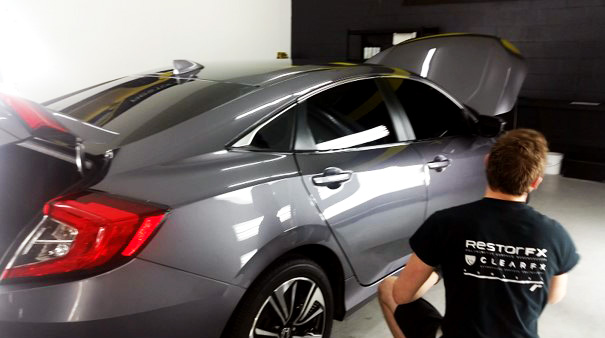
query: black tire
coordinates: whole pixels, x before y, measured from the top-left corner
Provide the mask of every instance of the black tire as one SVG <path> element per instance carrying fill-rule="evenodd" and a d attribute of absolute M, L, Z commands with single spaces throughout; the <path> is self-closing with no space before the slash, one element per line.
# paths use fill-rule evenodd
<path fill-rule="evenodd" d="M 315 333 L 323 326 L 322 337 L 329 338 L 331 333 L 334 307 L 332 290 L 327 276 L 317 264 L 310 260 L 300 256 L 292 256 L 271 268 L 260 276 L 247 291 L 234 312 L 223 333 L 222 338 L 228 338 L 271 337 L 258 334 L 262 330 L 278 334 L 278 337 L 290 338 L 294 336 L 303 336 L 306 330 L 311 333 Z M 280 304 L 277 293 L 283 294 L 283 301 L 288 313 L 280 312 L 284 317 L 289 316 L 286 321 L 277 313 L 276 308 L 285 309 Z M 304 298 L 312 298 L 316 301 L 300 301 Z M 323 311 L 318 311 L 322 308 L 320 298 L 324 299 Z M 300 325 L 295 325 L 311 318 L 307 323 Z M 305 311 L 305 307 L 309 307 L 310 311 Z M 317 289 L 321 291 L 321 298 Z"/>

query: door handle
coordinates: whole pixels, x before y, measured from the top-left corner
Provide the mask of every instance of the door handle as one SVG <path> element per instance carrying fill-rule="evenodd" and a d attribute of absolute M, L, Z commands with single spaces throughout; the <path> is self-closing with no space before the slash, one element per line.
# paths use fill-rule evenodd
<path fill-rule="evenodd" d="M 312 181 L 314 185 L 319 186 L 325 186 L 331 189 L 335 189 L 341 186 L 341 184 L 351 179 L 353 172 L 351 171 L 345 171 L 339 168 L 332 167 L 327 168 L 320 174 L 312 176 Z"/>
<path fill-rule="evenodd" d="M 448 167 L 451 165 L 451 160 L 446 157 L 447 156 L 441 155 L 439 155 L 435 157 L 433 161 L 427 163 L 428 168 L 432 170 L 434 170 L 438 172 L 442 172 Z"/>

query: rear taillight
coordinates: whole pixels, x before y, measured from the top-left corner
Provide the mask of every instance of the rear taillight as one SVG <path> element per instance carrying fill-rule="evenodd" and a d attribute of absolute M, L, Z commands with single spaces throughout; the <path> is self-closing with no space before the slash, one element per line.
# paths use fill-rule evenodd
<path fill-rule="evenodd" d="M 7 105 L 12 108 L 27 125 L 30 129 L 35 130 L 43 128 L 50 128 L 62 132 L 66 132 L 66 129 L 62 127 L 59 123 L 54 120 L 45 113 L 42 108 L 33 102 L 21 98 L 0 93 L 0 99 Z"/>
<path fill-rule="evenodd" d="M 117 258 L 133 256 L 146 243 L 165 217 L 167 210 L 144 203 L 136 202 L 96 192 L 89 192 L 80 194 L 57 198 L 44 205 L 44 216 L 41 221 L 22 243 L 2 274 L 1 279 L 44 276 L 97 268 Z"/>

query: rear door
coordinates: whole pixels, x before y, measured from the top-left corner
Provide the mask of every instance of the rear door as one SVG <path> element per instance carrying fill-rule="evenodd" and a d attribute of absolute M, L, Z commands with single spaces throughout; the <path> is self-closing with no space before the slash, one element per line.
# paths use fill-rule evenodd
<path fill-rule="evenodd" d="M 410 126 L 409 131 L 403 140 L 411 143 L 411 147 L 421 155 L 425 170 L 428 176 L 428 192 L 427 217 L 436 211 L 446 208 L 470 202 L 481 198 L 485 190 L 486 183 L 483 160 L 491 145 L 491 140 L 473 134 L 472 119 L 464 109 L 449 98 L 444 93 L 427 83 L 412 79 L 393 79 L 386 80 L 398 103 L 397 109 L 403 117 L 403 121 Z"/>
<path fill-rule="evenodd" d="M 398 142 L 401 132 L 394 127 L 402 122 L 388 110 L 375 79 L 364 79 L 340 85 L 317 94 L 301 103 L 302 111 L 299 115 L 295 155 L 306 187 L 331 228 L 349 260 L 360 283 L 367 286 L 402 266 L 411 250 L 408 243 L 409 238 L 424 219 L 426 199 L 425 173 L 421 157 L 405 143 Z"/>

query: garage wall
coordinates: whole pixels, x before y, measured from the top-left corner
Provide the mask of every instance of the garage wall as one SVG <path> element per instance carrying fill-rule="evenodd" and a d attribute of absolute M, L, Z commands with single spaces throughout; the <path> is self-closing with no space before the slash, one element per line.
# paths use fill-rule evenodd
<path fill-rule="evenodd" d="M 409 6 L 410 0 L 292 0 L 293 6 L 292 37 L 292 57 L 296 63 L 303 63 L 342 60 L 346 59 L 346 45 L 347 29 L 362 30 L 432 27 L 438 27 L 441 32 L 469 32 L 501 36 L 514 42 L 529 60 L 530 72 L 521 95 L 533 98 L 605 102 L 605 12 L 605 0 L 531 0 L 480 2 L 475 1 L 455 4 Z"/>
<path fill-rule="evenodd" d="M 14 92 L 38 101 L 43 101 L 78 89 L 125 75 L 171 65 L 172 60 L 181 58 L 194 60 L 203 64 L 209 62 L 267 61 L 276 62 L 276 52 L 281 51 L 290 53 L 291 37 L 291 2 L 283 0 L 170 0 L 114 0 L 92 1 L 70 0 L 2 0 L 0 6 L 0 89 Z"/>

